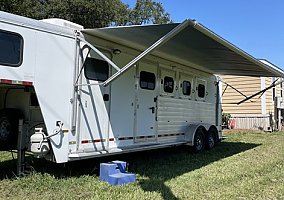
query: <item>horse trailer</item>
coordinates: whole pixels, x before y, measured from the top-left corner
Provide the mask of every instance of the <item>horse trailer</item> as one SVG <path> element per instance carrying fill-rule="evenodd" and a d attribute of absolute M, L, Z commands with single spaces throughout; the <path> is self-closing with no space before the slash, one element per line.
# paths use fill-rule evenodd
<path fill-rule="evenodd" d="M 194 20 L 186 20 L 182 23 L 85 29 L 81 26 L 65 20 L 58 19 L 36 20 L 3 12 L 0 13 L 0 150 L 18 150 L 20 157 L 27 151 L 38 157 L 44 157 L 49 160 L 59 163 L 120 153 L 145 150 L 185 144 L 192 146 L 197 153 L 205 148 L 211 149 L 222 138 L 220 90 L 218 74 L 265 76 L 283 76 L 281 70 L 265 65 Z"/>

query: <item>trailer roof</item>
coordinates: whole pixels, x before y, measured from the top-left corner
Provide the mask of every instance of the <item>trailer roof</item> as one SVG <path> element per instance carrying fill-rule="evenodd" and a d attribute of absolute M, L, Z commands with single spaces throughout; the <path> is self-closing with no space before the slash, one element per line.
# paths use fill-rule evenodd
<path fill-rule="evenodd" d="M 173 37 L 162 45 L 150 52 L 153 55 L 180 63 L 189 65 L 194 68 L 200 69 L 213 74 L 228 75 L 260 76 L 273 77 L 284 77 L 284 71 L 274 65 L 268 65 L 259 61 L 255 58 L 229 42 L 224 39 L 194 20 L 186 20 L 186 26 Z M 160 39 L 179 25 L 179 23 L 175 23 L 171 24 L 138 26 L 132 26 L 114 27 L 94 29 L 85 29 L 81 31 L 83 33 L 97 37 L 141 51 L 143 51 Z"/>
<path fill-rule="evenodd" d="M 1 11 L 0 12 L 0 22 L 3 23 L 16 25 L 20 27 L 24 27 L 30 29 L 47 32 L 48 33 L 64 36 L 73 38 L 75 37 L 74 30 L 76 29 L 69 27 L 65 27 L 57 25 L 52 24 L 51 25 L 50 20 L 43 21 L 41 20 L 37 20 L 21 16 L 5 12 Z"/>

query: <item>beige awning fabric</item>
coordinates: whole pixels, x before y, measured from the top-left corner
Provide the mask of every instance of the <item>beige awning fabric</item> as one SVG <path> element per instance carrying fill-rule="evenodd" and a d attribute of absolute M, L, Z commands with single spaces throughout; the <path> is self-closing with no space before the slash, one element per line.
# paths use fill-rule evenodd
<path fill-rule="evenodd" d="M 284 77 L 284 71 L 274 65 L 268 65 L 260 61 L 216 34 L 199 23 L 193 20 L 186 20 L 186 26 L 170 39 L 149 53 L 149 54 L 190 66 L 213 74 L 228 75 L 258 76 L 271 77 Z M 174 23 L 172 24 L 137 26 L 113 27 L 94 29 L 85 29 L 81 31 L 82 33 L 107 40 L 142 52 L 157 41 L 162 40 L 165 35 L 176 28 L 180 23 Z"/>

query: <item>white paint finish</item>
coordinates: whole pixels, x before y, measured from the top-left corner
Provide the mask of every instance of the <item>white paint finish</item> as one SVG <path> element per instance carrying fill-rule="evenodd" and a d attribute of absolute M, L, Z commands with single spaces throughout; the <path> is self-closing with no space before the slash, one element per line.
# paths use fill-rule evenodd
<path fill-rule="evenodd" d="M 23 24 L 20 26 L 7 23 L 1 23 L 1 29 L 6 30 L 20 34 L 24 38 L 23 53 L 23 63 L 18 67 L 11 67 L 1 66 L 0 69 L 1 79 L 5 79 L 21 81 L 28 81 L 33 82 L 39 103 L 41 107 L 44 120 L 47 130 L 47 134 L 51 136 L 56 128 L 56 121 L 62 121 L 64 124 L 63 128 L 68 130 L 70 128 L 69 124 L 70 106 L 70 96 L 72 88 L 72 71 L 74 52 L 72 54 L 72 50 L 74 47 L 74 40 L 70 37 L 66 37 L 39 29 L 34 27 L 26 27 L 23 25 L 25 20 L 23 20 Z M 62 133 L 62 134 L 52 137 L 51 142 L 55 156 L 57 162 L 67 162 L 68 146 L 68 136 Z M 19 105 L 15 105 L 15 107 L 21 106 L 24 103 L 19 103 Z M 28 111 L 28 108 L 23 109 Z"/>
<path fill-rule="evenodd" d="M 109 99 L 111 98 L 110 93 L 111 86 L 107 85 L 109 86 L 101 86 L 99 87 L 102 95 L 107 94 L 105 95 L 109 95 Z M 97 58 L 95 59 L 104 60 L 95 52 L 91 50 L 89 56 L 87 57 Z M 102 50 L 100 51 L 109 59 L 111 59 L 111 52 L 106 51 Z M 108 101 L 104 101 L 106 109 L 109 114 L 110 110 L 110 100 Z M 89 80 L 90 84 L 96 84 L 100 82 L 97 81 Z M 111 72 L 112 68 L 113 67 L 109 66 L 109 75 L 110 77 L 112 70 Z M 83 72 L 82 76 L 85 76 Z"/>
<path fill-rule="evenodd" d="M 69 38 L 42 32 L 37 32 L 35 39 L 37 46 L 33 51 L 35 54 L 36 62 L 35 79 L 34 86 L 42 112 L 49 136 L 53 133 L 56 128 L 56 121 L 60 121 L 64 122 L 63 129 L 70 130 L 70 116 L 71 106 L 70 99 L 72 96 L 73 85 L 72 85 L 74 54 L 74 40 Z M 57 162 L 67 162 L 68 154 L 68 135 L 62 133 L 51 138 L 51 142 L 55 156 Z M 25 58 L 28 59 L 32 56 L 30 55 Z"/>
<path fill-rule="evenodd" d="M 147 63 L 143 62 L 145 63 L 139 63 L 139 65 L 137 73 L 137 82 L 138 88 L 137 86 L 138 94 L 137 92 L 136 115 L 136 122 L 135 141 L 138 142 L 143 142 L 152 141 L 156 139 L 156 126 L 155 122 L 156 110 L 156 104 L 155 100 L 154 100 L 157 95 L 157 90 L 158 86 L 159 85 L 155 84 L 155 89 L 153 90 L 142 89 L 139 84 L 140 72 L 143 71 L 149 72 L 155 74 L 157 81 L 157 64 Z M 141 136 L 154 136 L 150 138 L 138 138 Z"/>
<path fill-rule="evenodd" d="M 109 131 L 109 121 L 108 112 L 107 108 L 103 99 L 103 94 L 100 88 L 100 86 L 96 85 L 90 86 L 83 86 L 81 90 L 81 97 L 79 103 L 80 103 L 79 112 L 81 112 L 80 131 L 79 130 L 80 137 L 80 141 L 79 139 L 80 145 L 79 150 L 84 151 L 87 149 L 92 149 L 93 151 L 108 150 L 107 142 L 93 143 L 81 144 L 82 141 L 87 140 L 95 140 L 99 139 L 102 140 L 107 138 Z M 83 77 L 83 83 L 90 83 L 96 81 L 88 81 Z"/>
<path fill-rule="evenodd" d="M 109 113 L 110 111 L 110 101 L 104 101 L 103 95 L 110 95 L 110 86 L 104 87 L 96 84 L 100 83 L 97 81 L 87 79 L 84 72 L 82 72 L 82 82 L 80 88 L 79 112 L 80 117 L 79 133 L 79 144 L 78 150 L 83 152 L 90 151 L 98 151 L 107 150 L 116 146 L 114 142 L 109 142 L 109 138 L 113 138 L 113 134 L 110 125 Z M 89 57 L 101 59 L 95 52 L 91 51 Z M 101 140 L 101 142 L 91 143 L 81 143 L 86 140 Z M 105 52 L 104 52 L 109 58 L 111 56 Z"/>
<path fill-rule="evenodd" d="M 84 28 L 82 25 L 77 24 L 70 21 L 64 20 L 65 19 L 54 18 L 50 18 L 48 19 L 43 19 L 39 21 L 41 21 L 52 24 L 60 26 L 67 28 L 70 28 L 76 30 L 80 30 Z"/>
<path fill-rule="evenodd" d="M 50 24 L 39 20 L 36 20 L 29 18 L 16 15 L 0 11 L 0 22 L 2 27 L 2 24 L 9 24 L 17 28 L 23 28 L 29 30 L 34 30 L 44 32 L 51 34 L 54 34 L 59 36 L 63 36 L 71 38 L 73 38 L 74 34 L 74 29 L 59 26 Z"/>
<path fill-rule="evenodd" d="M 1 66 L 0 64 L 0 69 L 1 79 L 5 79 L 23 81 L 29 81 L 33 82 L 34 80 L 35 58 L 36 42 L 35 38 L 37 33 L 33 30 L 28 29 L 20 27 L 9 25 L 11 24 L 4 24 L 0 23 L 0 29 L 20 34 L 23 38 L 24 42 L 23 47 L 23 60 L 22 64 L 18 67 L 11 67 Z"/>
<path fill-rule="evenodd" d="M 126 72 L 123 77 L 120 77 L 114 81 L 111 85 L 111 108 L 110 119 L 114 137 L 116 138 L 123 137 L 134 137 L 134 120 L 135 88 L 135 84 L 136 68 L 132 68 Z M 114 56 L 113 61 L 120 66 L 122 65 L 131 59 L 131 55 L 122 54 Z M 129 141 L 117 141 L 117 147 L 124 146 L 133 144 L 133 140 Z"/>
<path fill-rule="evenodd" d="M 158 101 L 157 130 L 158 134 L 177 133 L 184 133 L 189 124 L 196 123 L 203 123 L 214 124 L 215 120 L 215 104 L 213 103 L 195 101 L 182 99 L 177 99 L 159 96 Z"/>

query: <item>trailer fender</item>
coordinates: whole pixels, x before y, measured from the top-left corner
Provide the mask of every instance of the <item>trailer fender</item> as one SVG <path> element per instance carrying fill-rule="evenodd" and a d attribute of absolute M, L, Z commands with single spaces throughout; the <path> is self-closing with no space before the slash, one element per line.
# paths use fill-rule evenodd
<path fill-rule="evenodd" d="M 194 142 L 193 144 L 195 134 L 197 130 L 198 129 L 200 128 L 205 130 L 206 133 L 212 125 L 208 124 L 200 123 L 197 124 L 190 124 L 186 130 L 185 133 L 185 139 L 188 145 L 193 146 Z"/>
<path fill-rule="evenodd" d="M 213 135 L 215 143 L 219 142 L 220 141 L 219 136 L 218 130 L 216 126 L 212 125 L 211 125 L 208 131 L 208 133 L 214 134 Z"/>

